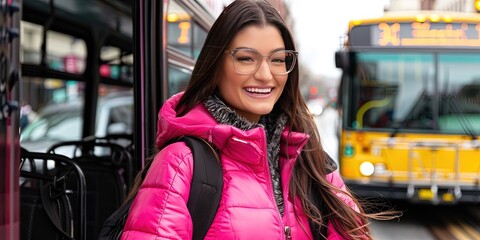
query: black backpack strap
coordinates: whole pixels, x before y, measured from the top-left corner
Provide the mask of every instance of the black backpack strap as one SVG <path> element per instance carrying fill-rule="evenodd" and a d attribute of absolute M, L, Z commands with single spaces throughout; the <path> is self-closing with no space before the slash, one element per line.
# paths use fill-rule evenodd
<path fill-rule="evenodd" d="M 187 205 L 193 221 L 193 240 L 200 239 L 204 239 L 205 236 L 212 223 L 217 211 L 222 193 L 223 185 L 223 175 L 221 166 L 215 151 L 205 140 L 193 137 L 186 137 L 181 138 L 180 140 L 185 142 L 192 152 L 194 161 L 194 167 L 189 199 Z"/>
<path fill-rule="evenodd" d="M 70 227 L 67 226 L 70 224 L 69 219 L 71 216 L 70 208 L 65 204 L 70 204 L 61 198 L 68 198 L 64 195 L 57 196 L 55 200 L 51 196 L 51 188 L 53 184 L 49 183 L 41 187 L 40 193 L 44 209 L 52 223 L 60 234 L 66 239 L 73 240 L 73 237 L 67 232 L 70 232 Z M 66 229 L 64 229 L 59 211 L 65 214 L 66 222 Z M 66 193 L 61 193 L 64 194 Z"/>

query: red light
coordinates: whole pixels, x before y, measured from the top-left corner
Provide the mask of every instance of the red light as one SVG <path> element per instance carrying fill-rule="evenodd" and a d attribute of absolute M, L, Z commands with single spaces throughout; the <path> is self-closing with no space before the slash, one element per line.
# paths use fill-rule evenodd
<path fill-rule="evenodd" d="M 99 69 L 99 73 L 101 77 L 110 77 L 111 71 L 110 66 L 107 64 L 102 64 Z"/>

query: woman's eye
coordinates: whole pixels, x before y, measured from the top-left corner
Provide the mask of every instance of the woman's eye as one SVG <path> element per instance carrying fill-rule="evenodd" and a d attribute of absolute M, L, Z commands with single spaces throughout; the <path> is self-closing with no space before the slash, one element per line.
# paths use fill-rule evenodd
<path fill-rule="evenodd" d="M 248 56 L 239 56 L 238 58 L 237 56 L 237 61 L 246 62 L 253 62 L 254 60 L 252 57 Z"/>
<path fill-rule="evenodd" d="M 276 63 L 284 63 L 285 62 L 285 58 L 276 57 L 278 58 L 273 58 L 272 57 L 271 62 Z"/>

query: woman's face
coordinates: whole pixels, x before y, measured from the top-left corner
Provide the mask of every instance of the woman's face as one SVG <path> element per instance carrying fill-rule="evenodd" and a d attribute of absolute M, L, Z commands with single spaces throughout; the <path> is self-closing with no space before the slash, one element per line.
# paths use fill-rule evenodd
<path fill-rule="evenodd" d="M 282 59 L 268 59 L 268 57 L 263 57 L 257 58 L 259 65 L 257 70 L 255 66 L 255 56 L 270 56 L 274 53 L 285 49 L 285 45 L 279 30 L 275 27 L 270 25 L 264 26 L 251 25 L 241 30 L 233 39 L 227 49 L 228 52 L 238 49 L 244 49 L 235 53 L 234 57 L 226 53 L 217 76 L 219 81 L 218 88 L 221 96 L 227 105 L 234 110 L 240 115 L 252 122 L 258 122 L 261 115 L 265 115 L 271 112 L 275 104 L 281 95 L 287 80 L 289 74 L 277 75 L 271 73 L 268 61 L 270 61 L 270 65 L 274 67 Z"/>

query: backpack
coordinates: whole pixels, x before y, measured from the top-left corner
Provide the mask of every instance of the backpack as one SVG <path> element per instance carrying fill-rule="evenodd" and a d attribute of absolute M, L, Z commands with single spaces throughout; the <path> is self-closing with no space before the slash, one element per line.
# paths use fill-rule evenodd
<path fill-rule="evenodd" d="M 211 225 L 216 214 L 221 196 L 223 185 L 223 178 L 221 166 L 214 149 L 204 140 L 194 137 L 185 136 L 175 140 L 185 142 L 192 152 L 194 163 L 194 167 L 190 193 L 187 206 L 192 218 L 193 224 L 193 239 L 203 239 Z M 111 215 L 104 223 L 100 232 L 99 240 L 115 240 L 120 239 L 129 210 L 134 199 L 132 198 Z"/>
<path fill-rule="evenodd" d="M 30 152 L 22 148 L 21 153 L 22 162 L 20 172 L 20 217 L 22 221 L 20 223 L 20 240 L 41 240 L 45 239 L 54 240 L 62 240 L 85 239 L 85 218 L 84 211 L 86 204 L 86 185 L 83 173 L 79 166 L 73 161 L 65 156 L 53 154 L 37 152 Z"/>

